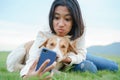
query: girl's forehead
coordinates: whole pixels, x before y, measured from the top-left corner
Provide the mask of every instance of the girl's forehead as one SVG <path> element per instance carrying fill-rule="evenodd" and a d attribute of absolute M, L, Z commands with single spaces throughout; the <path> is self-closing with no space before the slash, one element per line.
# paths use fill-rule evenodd
<path fill-rule="evenodd" d="M 69 12 L 69 9 L 65 6 L 57 6 L 55 9 L 55 11 L 61 10 Z"/>
<path fill-rule="evenodd" d="M 65 6 L 57 6 L 55 9 L 54 13 L 60 15 L 58 14 L 63 14 L 70 15 L 70 13 L 67 7 Z"/>

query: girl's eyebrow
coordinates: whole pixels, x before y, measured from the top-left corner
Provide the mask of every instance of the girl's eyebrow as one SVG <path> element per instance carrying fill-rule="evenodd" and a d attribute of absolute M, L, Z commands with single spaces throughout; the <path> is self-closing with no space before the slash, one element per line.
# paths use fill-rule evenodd
<path fill-rule="evenodd" d="M 71 18 L 71 15 L 69 14 L 64 15 L 66 16 L 70 16 Z"/>
<path fill-rule="evenodd" d="M 55 12 L 55 15 L 61 15 L 59 13 Z M 71 16 L 69 13 L 64 16 Z"/>
<path fill-rule="evenodd" d="M 55 15 L 61 15 L 59 13 L 55 12 Z"/>

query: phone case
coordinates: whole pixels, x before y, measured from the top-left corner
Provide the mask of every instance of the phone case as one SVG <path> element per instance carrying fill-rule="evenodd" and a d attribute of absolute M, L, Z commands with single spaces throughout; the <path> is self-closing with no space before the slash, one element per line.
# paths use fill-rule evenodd
<path fill-rule="evenodd" d="M 45 60 L 50 59 L 50 61 L 47 65 L 46 67 L 50 66 L 56 59 L 56 53 L 53 51 L 46 48 L 43 48 L 41 52 L 39 60 L 37 64 L 36 71 L 38 70 L 40 66 L 44 63 Z"/>

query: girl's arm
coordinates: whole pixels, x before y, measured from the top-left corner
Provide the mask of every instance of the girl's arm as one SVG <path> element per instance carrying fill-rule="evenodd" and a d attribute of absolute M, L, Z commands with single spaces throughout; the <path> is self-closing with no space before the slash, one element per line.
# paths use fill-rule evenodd
<path fill-rule="evenodd" d="M 39 32 L 37 35 L 36 39 L 31 48 L 29 52 L 29 57 L 27 61 L 26 60 L 26 65 L 25 66 L 20 72 L 20 76 L 26 75 L 28 72 L 33 63 L 39 56 L 41 49 L 39 49 L 39 46 L 47 39 L 45 35 L 47 33 Z"/>
<path fill-rule="evenodd" d="M 70 65 L 74 64 L 78 64 L 86 59 L 86 55 L 87 51 L 85 45 L 85 35 L 84 34 L 79 38 L 77 39 L 76 44 L 76 48 L 77 56 L 74 52 L 70 52 L 68 56 L 64 61 L 63 59 L 63 62 L 70 63 Z"/>

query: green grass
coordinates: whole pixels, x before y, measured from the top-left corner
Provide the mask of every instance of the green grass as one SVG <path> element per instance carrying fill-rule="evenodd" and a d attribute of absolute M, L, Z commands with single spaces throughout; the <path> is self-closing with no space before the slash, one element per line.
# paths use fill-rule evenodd
<path fill-rule="evenodd" d="M 68 72 L 57 75 L 54 75 L 54 80 L 120 80 L 120 68 L 118 72 L 103 71 L 99 71 L 95 74 L 87 72 Z M 9 52 L 0 52 L 0 80 L 22 80 L 19 75 L 19 72 L 15 72 L 11 73 L 6 70 L 6 60 L 8 53 Z M 119 69 L 120 67 L 120 60 L 118 56 L 104 56 L 106 55 L 102 56 L 115 61 L 119 64 Z M 29 79 L 32 80 L 37 80 L 35 79 Z"/>

